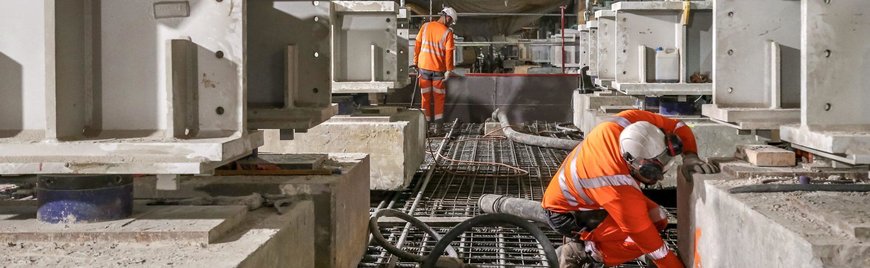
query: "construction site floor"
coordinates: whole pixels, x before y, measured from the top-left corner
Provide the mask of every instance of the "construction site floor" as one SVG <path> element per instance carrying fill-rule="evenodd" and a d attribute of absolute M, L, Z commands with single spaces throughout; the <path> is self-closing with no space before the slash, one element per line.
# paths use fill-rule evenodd
<path fill-rule="evenodd" d="M 444 137 L 429 138 L 427 157 L 408 189 L 400 192 L 373 192 L 371 211 L 386 208 L 396 209 L 417 217 L 431 226 L 442 235 L 461 221 L 482 214 L 476 202 L 482 194 L 498 194 L 535 200 L 540 200 L 546 188 L 568 151 L 530 146 L 513 142 L 500 136 L 486 135 L 483 124 L 456 124 L 447 124 L 446 128 L 453 128 L 453 134 L 444 144 L 440 159 L 436 165 L 433 157 Z M 464 234 L 452 244 L 464 261 L 483 267 L 547 267 L 541 245 L 529 234 L 517 227 L 478 227 Z M 402 222 L 381 222 L 381 232 L 390 242 L 407 251 L 419 254 L 427 254 L 437 242 L 423 232 Z M 417 267 L 416 263 L 399 259 L 371 241 L 359 267 Z M 564 138 L 573 137 L 557 130 L 554 124 L 535 122 L 525 126 L 525 131 Z M 661 234 L 672 249 L 676 249 L 676 229 L 673 225 Z M 539 226 L 556 246 L 562 245 L 562 237 L 545 225 Z M 642 261 L 634 261 L 618 267 L 647 267 Z M 434 168 L 427 184 L 424 175 Z M 663 200 L 660 204 L 667 206 L 674 200 Z M 675 193 L 664 198 L 675 199 Z M 669 209 L 672 214 L 677 211 Z"/>

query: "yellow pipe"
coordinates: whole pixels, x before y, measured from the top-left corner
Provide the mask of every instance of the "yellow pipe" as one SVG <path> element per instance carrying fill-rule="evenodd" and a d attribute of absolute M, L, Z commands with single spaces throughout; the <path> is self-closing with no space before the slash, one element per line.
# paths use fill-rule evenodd
<path fill-rule="evenodd" d="M 684 27 L 685 26 L 687 25 L 689 21 L 688 21 L 690 13 L 690 1 L 686 0 L 684 1 L 683 2 L 683 13 L 681 19 L 681 23 Z"/>

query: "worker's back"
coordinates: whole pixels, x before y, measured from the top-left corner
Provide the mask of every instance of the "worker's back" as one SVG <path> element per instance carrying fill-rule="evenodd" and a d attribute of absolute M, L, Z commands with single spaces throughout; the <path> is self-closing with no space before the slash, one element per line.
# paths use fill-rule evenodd
<path fill-rule="evenodd" d="M 453 69 L 453 59 L 452 55 L 454 48 L 454 43 L 452 33 L 446 25 L 438 22 L 428 22 L 423 25 L 416 38 L 416 61 L 419 68 L 430 71 L 443 72 L 449 71 Z"/>
<path fill-rule="evenodd" d="M 590 192 L 582 193 L 576 191 L 585 191 L 584 188 L 599 188 L 597 187 L 577 187 L 576 183 L 589 186 L 603 185 L 612 186 L 624 186 L 637 187 L 635 180 L 631 177 L 628 165 L 622 158 L 619 145 L 619 136 L 624 128 L 613 122 L 605 122 L 592 129 L 582 143 L 575 148 L 566 158 L 550 183 L 543 198 L 543 206 L 547 209 L 562 212 L 574 211 L 578 207 L 585 209 L 600 209 L 600 204 L 608 201 L 613 197 L 594 193 Z"/>

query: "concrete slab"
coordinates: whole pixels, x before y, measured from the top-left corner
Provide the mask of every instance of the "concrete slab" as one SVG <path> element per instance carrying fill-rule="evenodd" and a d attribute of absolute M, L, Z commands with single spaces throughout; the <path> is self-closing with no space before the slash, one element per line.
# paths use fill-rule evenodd
<path fill-rule="evenodd" d="M 709 117 L 715 120 L 730 124 L 740 129 L 773 129 L 778 130 L 781 125 L 787 124 L 800 123 L 800 108 L 788 109 L 750 108 L 721 108 L 716 104 L 706 104 L 702 106 L 702 115 Z"/>
<path fill-rule="evenodd" d="M 211 242 L 201 243 L 187 240 L 138 242 L 124 241 L 69 241 L 49 240 L 34 242 L 21 240 L 11 241 L 4 241 L 4 247 L 0 247 L 0 263 L 14 267 L 212 267 L 314 267 L 315 256 L 314 241 L 314 206 L 311 200 L 300 200 L 290 206 L 283 215 L 276 214 L 273 209 L 260 209 L 248 212 L 233 228 L 223 231 L 218 239 Z M 164 223 L 182 228 L 197 215 L 172 215 L 178 219 L 169 218 L 163 219 Z M 2 219 L 3 224 L 19 220 Z M 208 207 L 213 211 L 220 207 Z M 147 231 L 140 227 L 139 231 Z M 66 227 L 75 228 L 71 225 Z"/>
<path fill-rule="evenodd" d="M 245 216 L 248 209 L 244 206 L 148 206 L 142 203 L 136 205 L 132 216 L 128 219 L 95 223 L 71 224 L 45 224 L 36 219 L 36 203 L 21 205 L 10 205 L 18 202 L 10 202 L 0 205 L 0 241 L 11 242 L 40 242 L 49 241 L 63 243 L 71 243 L 95 241 L 106 242 L 147 242 L 169 241 L 207 244 L 215 241 L 228 230 L 234 228 Z"/>
<path fill-rule="evenodd" d="M 868 171 L 867 167 L 840 168 L 826 167 L 806 167 L 802 166 L 788 167 L 757 167 L 747 162 L 731 157 L 725 158 L 717 158 L 711 159 L 711 162 L 717 163 L 720 167 L 722 172 L 739 179 L 749 179 L 765 177 L 784 177 L 807 176 L 813 179 L 825 179 L 830 176 L 838 176 L 844 179 L 860 181 L 868 179 Z"/>
<path fill-rule="evenodd" d="M 831 158 L 851 164 L 870 164 L 870 132 L 865 129 L 849 130 L 831 130 L 823 131 L 813 130 L 808 127 L 800 125 L 785 125 L 780 128 L 782 139 L 807 148 L 818 152 L 831 154 Z"/>
<path fill-rule="evenodd" d="M 709 267 L 868 267 L 870 263 L 870 245 L 855 237 L 856 232 L 848 233 L 837 227 L 838 222 L 856 222 L 860 220 L 848 216 L 831 220 L 815 216 L 820 214 L 847 215 L 867 215 L 870 211 L 868 204 L 870 193 L 805 192 L 730 194 L 727 189 L 741 185 L 752 184 L 752 180 L 742 180 L 724 173 L 707 175 L 696 175 L 691 179 L 682 178 L 678 192 L 679 226 L 679 254 L 687 265 Z"/>
<path fill-rule="evenodd" d="M 712 95 L 712 84 L 708 83 L 623 83 L 615 82 L 611 85 L 616 90 L 628 95 L 660 96 L 671 95 Z"/>
<path fill-rule="evenodd" d="M 263 132 L 255 131 L 238 137 L 177 140 L 169 143 L 161 137 L 153 136 L 146 138 L 124 139 L 109 136 L 90 140 L 62 142 L 40 142 L 11 139 L 0 139 L 0 150 L 3 154 L 0 158 L 0 174 L 211 174 L 215 168 L 248 155 L 256 148 L 263 144 Z"/>
<path fill-rule="evenodd" d="M 347 153 L 365 153 L 371 156 L 372 165 L 370 186 L 372 190 L 401 190 L 408 186 L 424 158 L 424 146 L 426 130 L 426 124 L 421 112 L 417 110 L 408 110 L 398 111 L 394 109 L 381 116 L 376 113 L 364 113 L 360 116 L 337 116 L 311 129 L 306 133 L 297 133 L 293 140 L 280 140 L 278 130 L 266 130 L 266 144 L 259 151 L 265 153 L 294 154 Z"/>
<path fill-rule="evenodd" d="M 367 225 L 370 201 L 369 182 L 370 166 L 369 157 L 364 154 L 330 154 L 328 159 L 322 164 L 322 168 L 342 170 L 340 175 L 285 176 L 199 176 L 179 178 L 178 191 L 158 191 L 154 185 L 155 177 L 144 177 L 135 179 L 134 198 L 185 198 L 209 196 L 241 196 L 253 193 L 270 194 L 285 194 L 295 196 L 310 197 L 314 204 L 313 216 L 315 223 L 314 235 L 316 267 L 355 267 L 362 258 L 367 240 Z"/>

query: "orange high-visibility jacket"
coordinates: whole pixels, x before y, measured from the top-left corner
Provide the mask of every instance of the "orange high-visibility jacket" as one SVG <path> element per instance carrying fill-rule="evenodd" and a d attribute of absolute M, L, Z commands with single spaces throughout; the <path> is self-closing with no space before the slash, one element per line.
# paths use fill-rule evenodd
<path fill-rule="evenodd" d="M 647 121 L 669 133 L 673 133 L 679 136 L 684 144 L 684 153 L 697 153 L 697 146 L 694 136 L 690 129 L 680 121 L 667 118 L 663 116 L 645 111 L 632 110 L 619 113 L 614 120 L 600 124 L 588 133 L 583 142 L 574 149 L 563 162 L 559 170 L 551 181 L 543 197 L 542 206 L 551 211 L 562 213 L 581 210 L 605 209 L 625 233 L 633 239 L 645 254 L 657 255 L 663 258 L 667 255 L 672 255 L 660 237 L 647 208 L 647 199 L 640 190 L 639 183 L 630 174 L 628 163 L 622 158 L 619 142 L 619 136 L 624 127 L 638 121 Z"/>
<path fill-rule="evenodd" d="M 454 58 L 453 53 L 455 49 L 454 38 L 451 30 L 445 25 L 436 21 L 424 23 L 420 30 L 416 36 L 414 60 L 414 64 L 418 66 L 418 68 L 431 71 L 441 72 L 452 71 L 454 68 Z"/>

